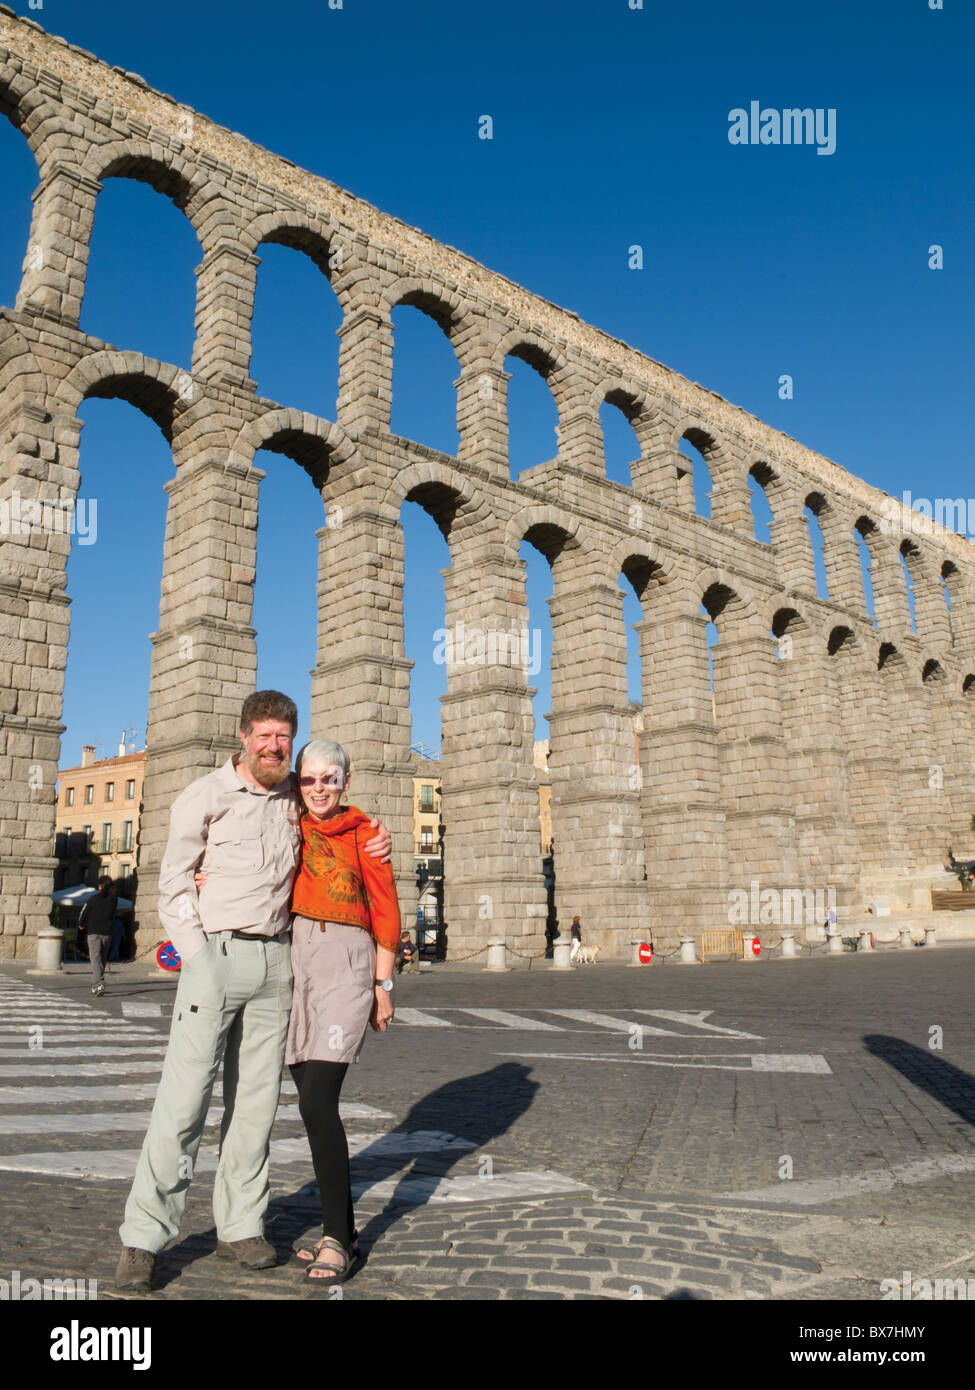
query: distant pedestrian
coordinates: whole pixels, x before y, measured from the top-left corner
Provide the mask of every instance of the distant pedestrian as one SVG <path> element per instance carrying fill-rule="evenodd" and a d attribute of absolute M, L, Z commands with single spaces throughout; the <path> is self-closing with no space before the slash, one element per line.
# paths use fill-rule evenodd
<path fill-rule="evenodd" d="M 571 929 L 572 947 L 570 954 L 570 961 L 574 961 L 580 952 L 582 945 L 582 932 L 579 914 L 572 919 Z"/>
<path fill-rule="evenodd" d="M 410 974 L 417 973 L 419 968 L 418 951 L 408 931 L 403 929 L 397 951 L 397 958 L 396 962 L 397 972 L 401 973 L 405 970 Z"/>
<path fill-rule="evenodd" d="M 92 971 L 92 995 L 99 996 L 104 993 L 104 970 L 111 943 L 113 927 L 117 912 L 117 893 L 109 876 L 102 876 L 98 881 L 98 893 L 84 904 L 78 923 L 85 931 Z"/>

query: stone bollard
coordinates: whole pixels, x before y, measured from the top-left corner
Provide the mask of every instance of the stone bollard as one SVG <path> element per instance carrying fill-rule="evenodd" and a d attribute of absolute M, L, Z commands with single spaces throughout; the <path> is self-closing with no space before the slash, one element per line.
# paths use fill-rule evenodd
<path fill-rule="evenodd" d="M 904 926 L 900 930 L 899 944 L 900 948 L 910 948 L 913 944 L 912 936 L 910 927 Z"/>
<path fill-rule="evenodd" d="M 683 936 L 679 937 L 680 945 L 679 959 L 678 963 L 685 964 L 694 964 L 699 963 L 696 955 L 694 938 L 690 936 Z"/>
<path fill-rule="evenodd" d="M 758 934 L 750 932 L 743 934 L 743 961 L 753 963 L 759 958 L 754 951 L 753 944 L 758 938 Z"/>
<path fill-rule="evenodd" d="M 573 968 L 570 959 L 572 944 L 570 940 L 560 940 L 555 940 L 553 951 L 553 969 L 561 969 L 568 970 Z"/>
<path fill-rule="evenodd" d="M 797 958 L 797 949 L 794 931 L 785 928 L 781 933 L 781 958 Z"/>
<path fill-rule="evenodd" d="M 842 936 L 838 932 L 829 935 L 828 940 L 828 954 L 839 954 L 843 953 L 844 947 Z"/>
<path fill-rule="evenodd" d="M 873 935 L 869 930 L 861 930 L 859 934 L 858 951 L 874 951 Z"/>
<path fill-rule="evenodd" d="M 488 940 L 488 946 L 486 970 L 499 973 L 507 971 L 506 960 L 506 948 L 505 937 L 495 937 Z"/>
<path fill-rule="evenodd" d="M 31 974 L 37 974 L 60 973 L 62 969 L 61 961 L 63 946 L 63 934 L 60 929 L 52 927 L 45 927 L 37 933 L 37 952 L 36 969 L 27 972 Z"/>
<path fill-rule="evenodd" d="M 937 946 L 936 929 L 932 927 L 925 927 L 925 938 L 924 943 L 926 947 Z"/>

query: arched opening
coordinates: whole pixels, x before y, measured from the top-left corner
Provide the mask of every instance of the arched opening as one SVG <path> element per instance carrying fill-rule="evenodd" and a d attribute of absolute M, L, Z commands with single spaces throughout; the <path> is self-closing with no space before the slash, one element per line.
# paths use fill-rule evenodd
<path fill-rule="evenodd" d="M 915 594 L 915 579 L 913 569 L 920 561 L 920 553 L 916 545 L 908 539 L 901 543 L 899 550 L 899 557 L 903 573 L 910 618 L 910 623 L 912 634 L 917 632 Z"/>
<path fill-rule="evenodd" d="M 38 166 L 29 145 L 13 120 L 11 109 L 4 95 L 0 92 L 0 116 L 8 119 L 0 119 L 0 184 L 4 191 L 4 215 L 0 224 L 0 305 L 14 307 L 21 282 L 28 246 L 33 208 L 32 197 L 38 185 Z"/>
<path fill-rule="evenodd" d="M 641 452 L 638 438 L 631 422 L 631 417 L 637 407 L 622 396 L 607 396 L 600 407 L 600 419 L 603 433 L 606 476 L 609 480 L 632 488 L 632 465 L 640 459 Z"/>
<path fill-rule="evenodd" d="M 855 522 L 854 533 L 858 551 L 866 612 L 871 619 L 872 625 L 876 626 L 872 572 L 873 556 L 871 551 L 869 538 L 878 534 L 877 527 L 869 518 L 862 516 Z"/>
<path fill-rule="evenodd" d="M 753 519 L 754 535 L 759 542 L 771 544 L 771 524 L 774 518 L 768 497 L 768 491 L 774 480 L 774 474 L 769 465 L 760 461 L 751 467 L 747 478 Z"/>
<path fill-rule="evenodd" d="M 417 877 L 416 940 L 421 951 L 435 943 L 444 923 L 445 872 L 449 872 L 450 854 L 445 842 L 442 809 L 443 784 L 441 775 L 442 699 L 448 692 L 448 662 L 457 641 L 463 642 L 463 633 L 447 631 L 443 572 L 452 564 L 448 541 L 457 503 L 456 495 L 442 486 L 432 484 L 414 491 L 402 505 L 400 517 L 404 540 L 404 649 L 406 658 L 413 662 L 409 686 L 410 756 L 413 767 L 412 808 L 413 867 Z"/>
<path fill-rule="evenodd" d="M 818 597 L 828 600 L 830 596 L 828 590 L 824 553 L 825 543 L 820 518 L 825 513 L 826 503 L 821 494 L 811 492 L 806 499 L 803 513 L 806 517 L 814 563 Z"/>
<path fill-rule="evenodd" d="M 299 727 L 294 752 L 310 738 L 311 674 L 317 660 L 318 597 L 318 548 L 317 529 L 328 523 L 321 488 L 325 480 L 313 477 L 282 450 L 265 447 L 256 452 L 253 465 L 266 473 L 259 487 L 257 545 L 252 624 L 257 634 L 257 689 L 278 689 L 291 696 L 298 708 Z"/>
<path fill-rule="evenodd" d="M 687 429 L 679 442 L 679 459 L 677 469 L 678 506 L 705 519 L 711 519 L 711 493 L 713 489 L 713 482 L 707 458 L 715 443 L 705 432 L 695 428 Z"/>
<path fill-rule="evenodd" d="M 165 486 L 175 473 L 166 431 L 123 399 L 86 399 L 77 411 L 84 424 L 79 460 L 80 475 L 67 568 L 67 589 L 71 605 L 59 765 L 62 770 L 80 766 L 84 747 L 94 748 L 94 762 L 145 753 L 152 654 L 150 635 L 160 627 L 160 592 L 167 509 Z M 137 890 L 136 851 L 141 806 L 129 786 L 131 780 L 141 788 L 144 762 L 135 769 L 122 764 L 117 778 L 102 769 L 79 780 L 80 789 L 68 807 L 62 786 L 56 809 L 60 877 L 64 886 L 95 882 L 102 873 L 116 879 L 122 896 L 133 899 Z M 85 799 L 85 786 L 92 785 L 91 801 Z"/>
<path fill-rule="evenodd" d="M 459 363 L 447 336 L 450 322 L 449 315 L 442 305 L 426 298 L 408 296 L 392 309 L 394 335 L 391 429 L 394 434 L 426 445 L 452 457 L 458 454 L 460 441 L 457 426 L 457 400 L 455 383 L 460 375 Z"/>
<path fill-rule="evenodd" d="M 333 421 L 336 416 L 339 344 L 338 332 L 343 316 L 329 280 L 327 248 L 318 243 L 301 243 L 296 234 L 280 233 L 257 248 L 262 265 L 258 268 L 252 330 L 253 349 L 249 373 L 257 384 L 257 395 Z"/>
<path fill-rule="evenodd" d="M 511 375 L 507 387 L 509 474 L 515 481 L 525 470 L 556 459 L 558 451 L 558 409 L 546 379 L 553 368 L 541 352 L 526 346 L 518 346 L 505 359 L 504 370 Z"/>
<path fill-rule="evenodd" d="M 135 350 L 150 358 L 190 368 L 194 338 L 196 271 L 201 259 L 201 247 L 191 224 L 178 209 L 186 194 L 180 183 L 156 170 L 143 179 L 134 174 L 107 177 L 97 200 L 80 329 L 115 346 Z"/>
<path fill-rule="evenodd" d="M 952 586 L 958 584 L 959 572 L 953 562 L 947 560 L 941 565 L 940 578 L 947 615 L 951 646 L 955 647 L 955 629 L 952 611 Z"/>

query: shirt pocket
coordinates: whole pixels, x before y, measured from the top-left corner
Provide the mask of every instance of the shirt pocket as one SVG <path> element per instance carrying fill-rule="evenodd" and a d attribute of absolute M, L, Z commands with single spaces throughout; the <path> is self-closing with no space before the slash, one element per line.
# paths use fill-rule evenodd
<path fill-rule="evenodd" d="M 247 874 L 262 870 L 265 862 L 265 848 L 262 834 L 258 831 L 247 832 L 240 827 L 217 822 L 209 826 L 207 853 L 203 868 L 206 874 Z"/>

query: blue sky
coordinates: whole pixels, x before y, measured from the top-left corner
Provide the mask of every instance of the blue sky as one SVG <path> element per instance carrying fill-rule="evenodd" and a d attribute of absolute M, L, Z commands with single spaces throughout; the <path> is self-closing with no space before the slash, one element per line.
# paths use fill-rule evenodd
<path fill-rule="evenodd" d="M 485 6 L 418 0 L 344 0 L 341 10 L 303 0 L 279 7 L 170 0 L 164 8 L 44 0 L 43 9 L 13 8 L 224 124 L 472 256 L 740 405 L 892 494 L 974 496 L 967 427 L 973 363 L 972 290 L 973 7 L 954 0 L 933 11 L 926 0 L 744 0 L 740 3 L 606 0 L 504 0 Z M 77 761 L 83 741 L 113 754 L 123 727 L 145 731 L 150 642 L 157 618 L 169 451 L 154 425 L 122 402 L 85 403 L 81 496 L 98 500 L 99 542 L 74 549 L 68 574 L 73 603 L 62 765 Z M 189 366 L 198 241 L 167 199 L 130 180 L 110 180 L 100 195 L 82 327 L 109 341 Z M 291 690 L 304 710 L 314 658 L 316 502 L 305 474 L 282 457 L 264 454 L 255 622 L 259 635 L 259 682 Z M 334 419 L 338 312 L 326 280 L 300 253 L 265 246 L 259 276 L 253 371 L 261 393 Z M 436 448 L 454 449 L 454 356 L 437 328 L 416 311 L 397 310 L 393 429 Z M 432 659 L 448 551 L 432 522 L 411 505 L 407 509 L 407 653 L 414 661 L 414 737 L 437 745 L 444 672 Z M 763 106 L 836 109 L 836 148 L 730 145 L 728 112 L 755 99 Z M 6 214 L 0 226 L 0 303 L 13 304 L 27 237 L 35 164 L 18 134 L 3 122 L 0 147 Z M 515 363 L 511 405 L 513 463 L 520 469 L 553 456 L 555 412 L 542 381 Z M 531 621 L 548 645 L 546 562 L 528 550 Z M 635 454 L 623 417 L 606 411 L 611 477 Z M 546 659 L 536 702 L 537 737 L 549 707 Z M 476 138 L 480 115 L 493 116 L 494 140 Z M 944 246 L 944 269 L 928 268 L 929 245 Z M 627 267 L 630 245 L 643 246 L 644 270 Z M 778 381 L 793 376 L 794 399 L 779 400 Z M 631 596 L 626 621 L 641 618 Z"/>

